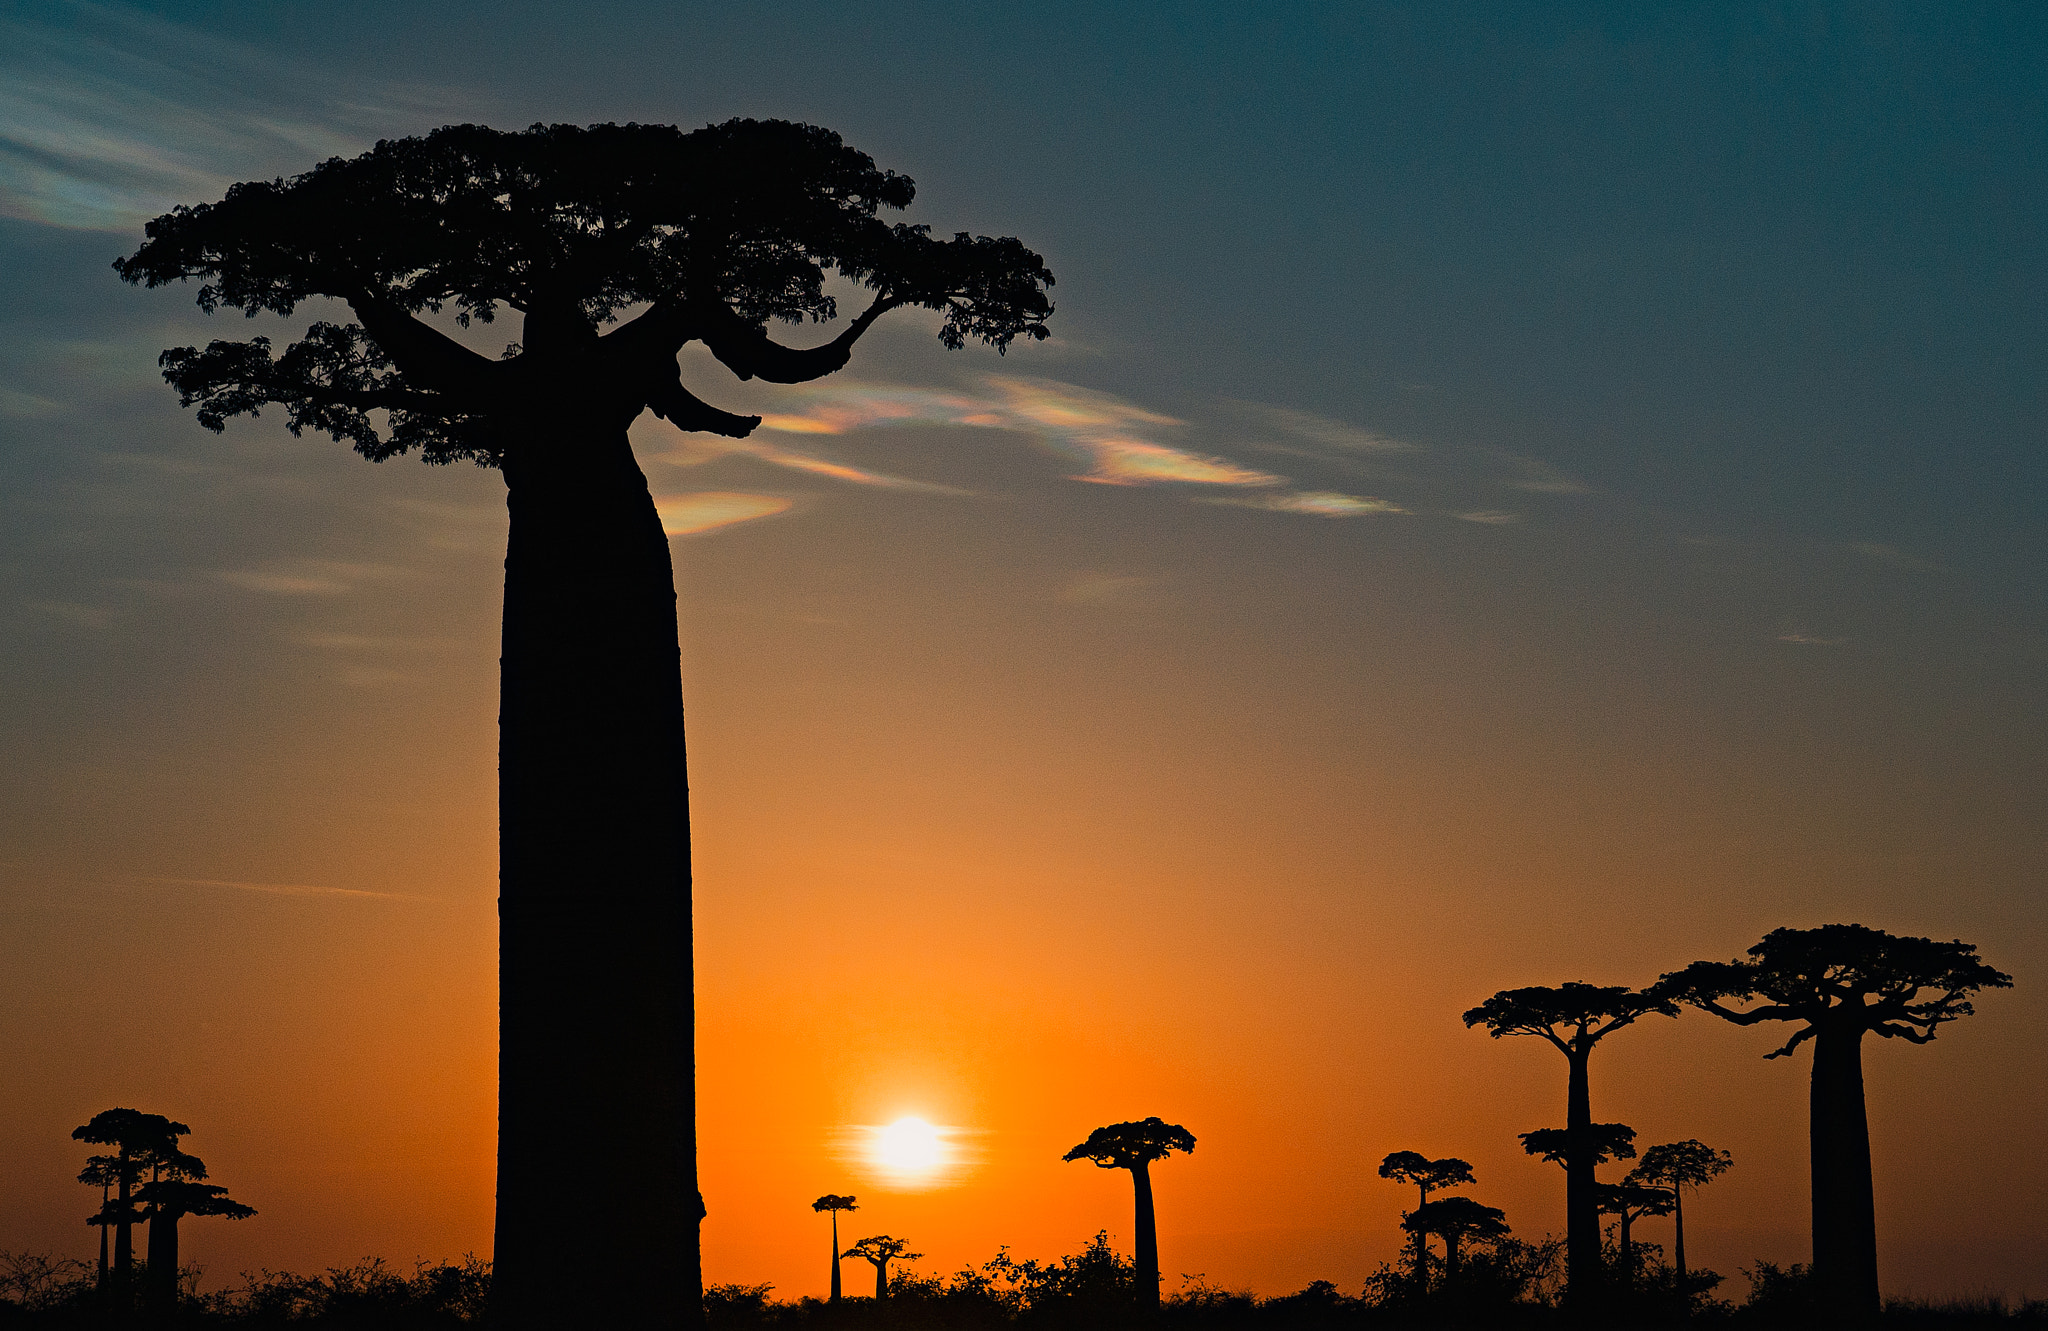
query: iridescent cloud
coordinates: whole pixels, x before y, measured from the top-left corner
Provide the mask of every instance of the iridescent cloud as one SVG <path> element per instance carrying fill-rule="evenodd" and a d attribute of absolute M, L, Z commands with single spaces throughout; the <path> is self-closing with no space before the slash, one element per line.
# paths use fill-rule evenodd
<path fill-rule="evenodd" d="M 1409 511 L 1388 501 L 1369 496 L 1358 496 L 1326 491 L 1299 491 L 1265 495 L 1206 499 L 1202 502 L 1335 518 L 1379 514 L 1401 514 Z"/>
<path fill-rule="evenodd" d="M 785 512 L 792 506 L 792 500 L 785 497 L 736 492 L 715 491 L 659 496 L 655 501 L 668 535 L 694 534 Z"/>

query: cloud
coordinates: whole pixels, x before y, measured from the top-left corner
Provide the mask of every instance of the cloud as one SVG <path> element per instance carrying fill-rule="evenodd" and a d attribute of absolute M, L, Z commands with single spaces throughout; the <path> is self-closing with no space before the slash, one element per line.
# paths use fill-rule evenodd
<path fill-rule="evenodd" d="M 402 894 L 316 885 L 273 883 L 195 878 L 142 876 L 133 880 L 144 883 L 178 886 L 211 887 L 270 895 L 301 897 L 334 897 L 397 900 L 416 900 L 420 898 Z"/>
<path fill-rule="evenodd" d="M 1502 482 L 1508 487 L 1534 493 L 1563 495 L 1590 493 L 1589 486 L 1545 461 L 1496 451 L 1493 456 L 1505 463 L 1517 474 Z"/>
<path fill-rule="evenodd" d="M 1795 631 L 1778 635 L 1776 641 L 1805 646 L 1839 646 L 1847 642 L 1846 638 L 1832 638 L 1815 636 Z"/>
<path fill-rule="evenodd" d="M 1416 445 L 1387 437 L 1342 421 L 1290 408 L 1258 403 L 1242 403 L 1271 425 L 1299 438 L 1352 453 L 1416 452 Z"/>
<path fill-rule="evenodd" d="M 1326 491 L 1294 491 L 1277 494 L 1237 497 L 1206 497 L 1200 502 L 1333 518 L 1351 517 L 1376 514 L 1402 514 L 1409 511 L 1391 502 L 1368 496 L 1358 496 Z"/>
<path fill-rule="evenodd" d="M 658 497 L 656 503 L 666 532 L 670 535 L 695 534 L 785 512 L 792 507 L 792 500 L 784 497 L 734 492 L 715 491 L 681 494 Z"/>
<path fill-rule="evenodd" d="M 76 3 L 43 5 L 35 19 L 0 15 L 0 215 L 67 228 L 127 231 L 176 204 L 217 198 L 232 181 L 304 170 L 325 157 L 355 152 L 403 124 L 457 118 L 462 104 L 443 90 L 391 86 L 352 87 L 322 72 L 122 6 Z"/>
<path fill-rule="evenodd" d="M 1513 524 L 1521 521 L 1521 515 L 1511 512 L 1496 510 L 1477 510 L 1455 514 L 1459 520 L 1488 525 L 1502 525 Z"/>
<path fill-rule="evenodd" d="M 219 571 L 213 576 L 240 589 L 273 595 L 296 596 L 331 596 L 351 592 L 360 582 L 393 576 L 404 571 L 388 566 L 337 561 L 304 560 L 267 568 Z"/>
<path fill-rule="evenodd" d="M 1086 572 L 1072 575 L 1056 593 L 1059 600 L 1074 604 L 1101 606 L 1128 603 L 1156 584 L 1154 579 L 1142 576 L 1094 572 Z"/>

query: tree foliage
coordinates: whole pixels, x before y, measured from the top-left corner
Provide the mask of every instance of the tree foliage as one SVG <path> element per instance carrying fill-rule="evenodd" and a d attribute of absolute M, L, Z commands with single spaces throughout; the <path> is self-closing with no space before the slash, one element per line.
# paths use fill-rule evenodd
<path fill-rule="evenodd" d="M 1695 1139 L 1655 1145 L 1644 1150 L 1638 1163 L 1627 1176 L 1645 1183 L 1671 1188 L 1703 1186 L 1731 1167 L 1734 1160 L 1730 1152 L 1710 1147 Z"/>
<path fill-rule="evenodd" d="M 1634 1159 L 1637 1153 L 1633 1143 L 1636 1133 L 1632 1127 L 1618 1123 L 1593 1123 L 1587 1125 L 1585 1141 L 1592 1152 L 1594 1165 L 1618 1159 Z M 1563 1166 L 1570 1164 L 1573 1135 L 1569 1128 L 1544 1128 L 1518 1134 L 1526 1154 Z"/>
<path fill-rule="evenodd" d="M 1568 982 L 1558 987 L 1534 986 L 1501 991 L 1462 1014 L 1467 1028 L 1484 1025 L 1492 1037 L 1535 1034 L 1569 1055 L 1584 1050 L 1610 1032 L 1630 1024 L 1648 1013 L 1676 1016 L 1678 1009 L 1670 998 L 1652 991 L 1639 991 L 1623 986 L 1598 986 L 1582 982 Z"/>
<path fill-rule="evenodd" d="M 1065 1163 L 1085 1159 L 1102 1168 L 1134 1169 L 1163 1158 L 1173 1152 L 1192 1153 L 1196 1138 L 1186 1129 L 1153 1116 L 1143 1120 L 1118 1123 L 1094 1129 L 1086 1140 L 1069 1150 L 1062 1158 Z"/>

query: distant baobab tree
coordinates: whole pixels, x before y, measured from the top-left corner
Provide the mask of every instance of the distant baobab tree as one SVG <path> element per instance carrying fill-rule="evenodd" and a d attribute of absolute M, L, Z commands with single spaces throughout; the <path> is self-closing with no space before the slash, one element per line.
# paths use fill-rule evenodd
<path fill-rule="evenodd" d="M 1711 1181 L 1732 1166 L 1733 1160 L 1730 1152 L 1709 1147 L 1694 1138 L 1680 1142 L 1655 1145 L 1644 1150 L 1639 1161 L 1626 1179 L 1671 1189 L 1675 1221 L 1674 1266 L 1680 1287 L 1684 1287 L 1687 1275 L 1682 1200 L 1685 1187 L 1697 1188 Z"/>
<path fill-rule="evenodd" d="M 1978 959 L 1975 945 L 1896 936 L 1852 923 L 1807 929 L 1776 928 L 1747 951 L 1747 960 L 1697 962 L 1662 978 L 1654 990 L 1742 1026 L 1777 1020 L 1802 1023 L 1785 1043 L 1765 1058 L 1785 1057 L 1810 1038 L 1815 1043 L 1810 1088 L 1810 1146 L 1813 1272 L 1822 1297 L 1838 1319 L 1873 1319 L 1880 1309 L 1871 1160 L 1861 1061 L 1861 1040 L 1868 1032 L 1921 1045 L 1934 1039 L 1941 1024 L 1974 1013 L 1969 997 L 1986 988 L 2010 988 L 2012 978 Z"/>
<path fill-rule="evenodd" d="M 1633 1222 L 1641 1218 L 1671 1214 L 1676 1204 L 1672 1190 L 1625 1179 L 1620 1183 L 1598 1185 L 1596 1195 L 1602 1213 L 1616 1216 L 1618 1221 L 1618 1254 L 1623 1285 L 1632 1287 L 1638 1267 L 1632 1236 Z"/>
<path fill-rule="evenodd" d="M 907 1241 L 880 1234 L 862 1239 L 846 1250 L 844 1256 L 857 1257 L 870 1262 L 875 1267 L 876 1279 L 874 1298 L 878 1301 L 888 1298 L 888 1265 L 892 1260 L 911 1261 L 920 1258 L 924 1254 L 906 1251 Z"/>
<path fill-rule="evenodd" d="M 1134 1276 L 1141 1308 L 1156 1312 L 1159 1306 L 1160 1282 L 1154 1204 L 1148 1165 L 1174 1152 L 1191 1153 L 1196 1139 L 1183 1127 L 1167 1123 L 1155 1116 L 1139 1121 L 1128 1121 L 1094 1129 L 1087 1139 L 1061 1157 L 1067 1162 L 1085 1159 L 1102 1168 L 1127 1169 L 1133 1177 L 1135 1246 Z"/>
<path fill-rule="evenodd" d="M 183 1155 L 177 1148 L 177 1139 L 190 1133 L 189 1127 L 160 1115 L 119 1107 L 101 1111 L 71 1133 L 72 1139 L 89 1144 L 115 1146 L 115 1155 L 92 1157 L 79 1181 L 103 1188 L 102 1212 L 88 1223 L 102 1225 L 103 1247 L 106 1225 L 114 1228 L 113 1280 L 124 1291 L 133 1271 L 133 1226 L 140 1217 L 134 1206 L 134 1190 L 145 1174 L 160 1169 L 163 1161 Z M 116 1191 L 110 1207 L 104 1196 L 109 1184 Z"/>
<path fill-rule="evenodd" d="M 144 1203 L 149 1221 L 148 1271 L 151 1301 L 161 1310 L 175 1308 L 179 1265 L 179 1221 L 188 1216 L 245 1219 L 255 1215 L 255 1209 L 230 1199 L 225 1188 L 181 1177 L 162 1179 L 143 1184 L 137 1191 L 137 1199 Z"/>
<path fill-rule="evenodd" d="M 856 1196 L 827 1194 L 820 1197 L 812 1204 L 814 1211 L 831 1212 L 832 1260 L 830 1279 L 830 1300 L 835 1303 L 842 1299 L 842 1276 L 840 1262 L 843 1255 L 838 1246 L 836 1220 L 838 1212 L 850 1212 L 858 1209 Z"/>
<path fill-rule="evenodd" d="M 1423 1204 L 1404 1218 L 1403 1227 L 1415 1235 L 1434 1234 L 1444 1239 L 1446 1250 L 1444 1289 L 1448 1294 L 1456 1290 L 1462 1243 L 1468 1240 L 1488 1240 L 1506 1236 L 1510 1231 L 1502 1211 L 1461 1196 L 1452 1196 Z"/>
<path fill-rule="evenodd" d="M 146 243 L 114 266 L 124 279 L 151 287 L 196 278 L 199 307 L 288 316 L 316 297 L 345 303 L 354 322 L 316 322 L 278 355 L 264 336 L 165 351 L 162 373 L 208 430 L 275 404 L 290 431 L 321 430 L 375 462 L 415 450 L 430 464 L 469 459 L 505 476 L 509 508 L 500 703 L 500 1101 L 495 1262 L 489 1316 L 499 1331 L 579 1325 L 701 1325 L 700 1194 L 696 1166 L 691 877 L 676 597 L 668 540 L 627 433 L 646 410 L 682 429 L 744 438 L 760 421 L 708 406 L 680 382 L 677 353 L 697 341 L 738 378 L 793 385 L 844 368 L 858 339 L 884 314 L 903 307 L 936 311 L 945 347 L 1047 337 L 1049 271 L 1017 240 L 959 234 L 948 240 L 877 215 L 912 203 L 914 185 L 820 127 L 738 119 L 689 132 L 663 125 L 539 125 L 519 133 L 461 124 L 328 161 L 293 179 L 235 184 L 218 203 L 179 208 L 148 223 Z M 837 318 L 831 275 L 873 296 L 830 342 L 800 350 L 770 340 L 767 325 Z M 524 322 L 502 357 L 473 349 L 429 320 L 444 312 L 465 329 L 507 308 Z M 629 1142 L 636 1167 L 621 1169 L 617 1144 Z"/>
<path fill-rule="evenodd" d="M 119 1159 L 115 1156 L 95 1156 L 90 1158 L 78 1177 L 79 1182 L 101 1188 L 101 1208 L 86 1224 L 100 1228 L 100 1235 L 96 1285 L 104 1291 L 108 1283 L 110 1265 L 109 1256 L 110 1231 L 116 1226 L 119 1213 L 113 1201 L 111 1191 L 120 1179 Z"/>
<path fill-rule="evenodd" d="M 1660 994 L 1623 987 L 1570 982 L 1558 987 L 1529 987 L 1502 991 L 1462 1015 L 1467 1027 L 1483 1025 L 1494 1038 L 1528 1034 L 1544 1039 L 1566 1057 L 1568 1064 L 1567 1141 L 1561 1158 L 1566 1170 L 1567 1254 L 1567 1294 L 1583 1301 L 1599 1281 L 1601 1270 L 1599 1210 L 1595 1196 L 1595 1143 L 1587 1134 L 1592 1128 L 1588 1064 L 1597 1042 L 1648 1014 L 1677 1015 L 1675 1003 Z"/>
<path fill-rule="evenodd" d="M 1475 1181 L 1471 1165 L 1462 1159 L 1451 1157 L 1433 1160 L 1415 1151 L 1403 1150 L 1390 1153 L 1383 1158 L 1378 1171 L 1380 1178 L 1419 1187 L 1419 1205 L 1428 1205 L 1430 1192 L 1450 1187 L 1472 1185 Z M 1426 1230 L 1412 1230 L 1414 1275 L 1418 1288 L 1426 1286 L 1428 1254 Z"/>

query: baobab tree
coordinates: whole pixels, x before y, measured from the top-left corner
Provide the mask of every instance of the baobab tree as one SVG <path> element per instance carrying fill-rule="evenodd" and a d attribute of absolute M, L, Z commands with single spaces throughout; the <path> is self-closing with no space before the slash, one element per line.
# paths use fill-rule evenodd
<path fill-rule="evenodd" d="M 72 1139 L 89 1144 L 116 1146 L 115 1155 L 92 1157 L 79 1181 L 103 1188 L 103 1209 L 89 1224 L 111 1224 L 115 1231 L 113 1267 L 114 1283 L 124 1289 L 133 1269 L 133 1226 L 140 1217 L 134 1206 L 134 1189 L 148 1171 L 161 1169 L 164 1160 L 181 1156 L 177 1139 L 190 1133 L 191 1129 L 164 1116 L 118 1107 L 100 1112 L 72 1132 Z M 104 1196 L 109 1179 L 116 1193 L 110 1207 Z"/>
<path fill-rule="evenodd" d="M 1530 1035 L 1544 1039 L 1566 1057 L 1568 1064 L 1566 1143 L 1562 1159 L 1567 1174 L 1567 1294 L 1575 1299 L 1587 1298 L 1601 1275 L 1599 1210 L 1594 1196 L 1596 1155 L 1590 1104 L 1589 1064 L 1591 1052 L 1601 1040 L 1650 1013 L 1677 1016 L 1676 1004 L 1660 994 L 1617 986 L 1596 986 L 1579 981 L 1556 987 L 1529 987 L 1502 991 L 1462 1015 L 1467 1028 L 1484 1024 L 1491 1036 Z"/>
<path fill-rule="evenodd" d="M 856 1196 L 827 1194 L 820 1197 L 812 1204 L 814 1211 L 831 1212 L 832 1260 L 830 1279 L 830 1300 L 835 1303 L 840 1301 L 842 1296 L 842 1276 L 840 1264 L 842 1254 L 838 1246 L 836 1219 L 838 1212 L 850 1212 L 858 1209 Z"/>
<path fill-rule="evenodd" d="M 698 1325 L 701 1315 L 689 834 L 676 600 L 668 541 L 626 431 L 645 410 L 685 430 L 744 438 L 760 421 L 710 406 L 682 385 L 677 353 L 698 341 L 737 378 L 799 384 L 845 367 L 856 342 L 885 312 L 914 307 L 937 312 L 944 346 L 1044 338 L 1051 274 L 1019 241 L 960 234 L 946 241 L 878 214 L 910 205 L 915 186 L 819 127 L 737 119 L 691 132 L 658 125 L 539 126 L 514 134 L 466 124 L 390 142 L 286 180 L 236 184 L 219 203 L 180 208 L 147 224 L 147 241 L 116 271 L 150 287 L 197 278 L 199 307 L 290 317 L 303 301 L 324 296 L 347 304 L 353 322 L 316 322 L 279 355 L 265 337 L 164 352 L 162 372 L 208 430 L 275 404 L 292 433 L 319 429 L 375 461 L 414 451 L 432 464 L 472 460 L 504 476 L 509 510 L 500 706 L 500 1076 L 498 1186 L 491 1319 L 507 1331 L 578 1324 Z M 872 297 L 832 340 L 800 350 L 769 339 L 768 322 L 836 319 L 833 273 Z M 428 321 L 440 313 L 469 330 L 508 309 L 522 319 L 517 341 L 493 357 Z"/>
<path fill-rule="evenodd" d="M 159 1179 L 142 1185 L 135 1194 L 145 1207 L 144 1215 L 149 1219 L 148 1258 L 149 1299 L 161 1310 L 170 1310 L 176 1303 L 179 1261 L 179 1221 L 188 1216 L 245 1219 L 257 1214 L 253 1208 L 228 1198 L 226 1188 L 181 1177 Z"/>
<path fill-rule="evenodd" d="M 120 1163 L 117 1156 L 95 1156 L 90 1158 L 78 1177 L 79 1182 L 101 1188 L 101 1209 L 86 1222 L 101 1229 L 96 1284 L 103 1290 L 107 1287 L 109 1275 L 109 1254 L 110 1232 L 118 1222 L 118 1213 L 112 1199 L 112 1190 L 120 1179 Z"/>
<path fill-rule="evenodd" d="M 1788 1040 L 1765 1058 L 1787 1057 L 1809 1039 L 1815 1044 L 1810 1087 L 1810 1149 L 1813 1271 L 1820 1293 L 1837 1319 L 1874 1319 L 1880 1307 L 1871 1162 L 1861 1060 L 1862 1038 L 1869 1033 L 1922 1045 L 1933 1040 L 1942 1024 L 1974 1013 L 1969 997 L 1984 989 L 2011 987 L 2011 977 L 1980 961 L 1972 944 L 1896 936 L 1854 923 L 1806 929 L 1777 928 L 1747 950 L 1747 960 L 1698 962 L 1661 978 L 1655 990 L 1741 1026 L 1776 1020 L 1801 1023 Z"/>
<path fill-rule="evenodd" d="M 1404 1218 L 1403 1227 L 1415 1235 L 1434 1234 L 1444 1239 L 1446 1247 L 1445 1277 L 1444 1286 L 1447 1293 L 1455 1291 L 1462 1243 L 1468 1240 L 1486 1240 L 1504 1237 L 1510 1232 L 1503 1211 L 1483 1205 L 1463 1196 L 1452 1196 L 1423 1204 Z"/>
<path fill-rule="evenodd" d="M 1383 1158 L 1378 1171 L 1381 1178 L 1417 1186 L 1419 1190 L 1419 1205 L 1428 1205 L 1430 1192 L 1454 1186 L 1467 1186 L 1475 1183 L 1471 1165 L 1462 1159 L 1451 1157 L 1433 1160 L 1418 1152 L 1403 1150 L 1390 1153 Z M 1426 1231 L 1416 1229 L 1413 1234 L 1414 1278 L 1419 1288 L 1426 1285 L 1428 1253 Z"/>
<path fill-rule="evenodd" d="M 1646 1184 L 1626 1178 L 1620 1183 L 1599 1185 L 1596 1194 L 1601 1213 L 1616 1216 L 1618 1221 L 1618 1255 L 1623 1285 L 1632 1287 L 1638 1264 L 1632 1237 L 1632 1227 L 1635 1219 L 1670 1214 L 1676 1204 L 1671 1189 Z"/>
<path fill-rule="evenodd" d="M 1684 1287 L 1687 1274 L 1682 1200 L 1685 1187 L 1697 1188 L 1711 1181 L 1732 1166 L 1732 1153 L 1705 1145 L 1694 1138 L 1680 1142 L 1655 1145 L 1644 1150 L 1638 1163 L 1625 1179 L 1667 1188 L 1672 1192 L 1675 1223 L 1674 1265 L 1680 1287 Z"/>
<path fill-rule="evenodd" d="M 1148 1165 L 1174 1152 L 1192 1153 L 1196 1139 L 1184 1127 L 1167 1123 L 1155 1116 L 1139 1121 L 1128 1121 L 1095 1129 L 1084 1142 L 1071 1149 L 1062 1158 L 1065 1163 L 1085 1159 L 1104 1169 L 1126 1169 L 1132 1174 L 1134 1190 L 1134 1275 L 1140 1307 L 1156 1313 L 1159 1306 L 1160 1282 L 1154 1203 Z"/>
<path fill-rule="evenodd" d="M 879 1301 L 888 1297 L 888 1263 L 893 1260 L 911 1261 L 920 1258 L 924 1254 L 906 1251 L 907 1241 L 885 1235 L 865 1237 L 846 1250 L 843 1256 L 862 1258 L 875 1266 L 876 1278 L 874 1298 Z"/>

